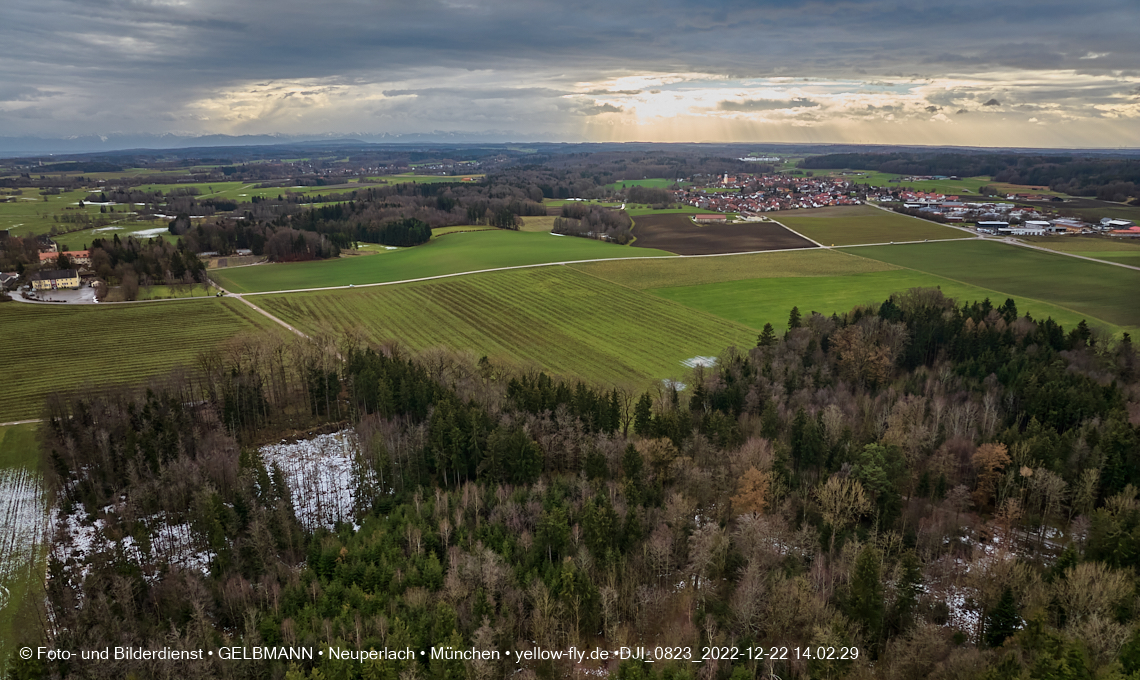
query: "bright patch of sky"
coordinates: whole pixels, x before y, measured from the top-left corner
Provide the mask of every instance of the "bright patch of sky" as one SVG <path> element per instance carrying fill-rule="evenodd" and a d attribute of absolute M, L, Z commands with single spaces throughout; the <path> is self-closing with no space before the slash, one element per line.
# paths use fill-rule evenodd
<path fill-rule="evenodd" d="M 1134 38 L 1140 7 L 1134 0 L 1106 0 L 1084 6 L 1058 0 L 961 0 L 957 3 L 890 0 L 790 3 L 783 0 L 616 0 L 563 3 L 547 0 L 424 0 L 419 3 L 277 0 L 271 13 L 254 0 L 119 0 L 96 4 L 67 0 L 7 0 L 0 34 L 0 129 L 3 135 L 103 135 L 125 131 L 191 134 L 261 134 L 493 132 L 505 140 L 786 141 L 1052 146 L 1140 146 L 1140 43 Z M 77 15 L 82 22 L 60 22 L 57 17 Z"/>

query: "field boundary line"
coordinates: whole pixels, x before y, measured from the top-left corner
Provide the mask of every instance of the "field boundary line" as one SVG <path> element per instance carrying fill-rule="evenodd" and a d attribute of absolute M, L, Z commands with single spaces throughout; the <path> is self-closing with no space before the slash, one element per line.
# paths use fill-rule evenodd
<path fill-rule="evenodd" d="M 930 223 L 955 229 L 980 237 L 977 232 L 966 227 L 963 227 L 948 223 L 941 223 L 930 220 L 926 220 L 922 218 L 904 213 L 900 213 L 882 206 L 877 203 L 864 202 L 864 205 L 869 205 L 878 209 L 889 213 L 901 215 L 930 224 Z"/>
<path fill-rule="evenodd" d="M 1053 250 L 1040 246 L 1020 241 L 1014 238 L 1008 238 L 999 240 L 1002 242 L 1042 252 L 1058 255 L 1063 255 L 1076 258 L 1125 268 L 1140 271 L 1140 266 L 1130 265 L 1122 263 L 1105 260 L 1063 251 L 1059 251 Z"/>
<path fill-rule="evenodd" d="M 828 248 L 825 245 L 791 228 L 775 219 L 769 218 L 770 221 L 780 226 L 790 232 L 812 243 L 821 248 Z"/>

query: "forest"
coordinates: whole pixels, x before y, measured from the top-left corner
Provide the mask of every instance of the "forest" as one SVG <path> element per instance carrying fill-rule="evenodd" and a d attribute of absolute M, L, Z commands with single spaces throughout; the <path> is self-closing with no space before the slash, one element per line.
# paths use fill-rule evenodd
<path fill-rule="evenodd" d="M 956 302 L 935 289 L 914 289 L 831 318 L 791 309 L 786 330 L 766 325 L 753 348 L 726 348 L 715 367 L 697 367 L 687 379 L 645 391 L 552 376 L 440 349 L 413 356 L 394 345 L 367 347 L 352 337 L 286 341 L 279 336 L 243 336 L 141 391 L 118 388 L 56 394 L 47 402 L 41 434 L 45 468 L 62 517 L 49 566 L 44 631 L 25 631 L 25 644 L 87 649 L 119 645 L 192 649 L 239 645 L 425 649 L 432 645 L 505 649 L 629 646 L 859 648 L 858 658 L 719 659 L 696 663 L 623 661 L 608 668 L 614 678 L 822 678 L 1047 679 L 1140 677 L 1137 569 L 1140 564 L 1140 368 L 1132 341 L 1020 315 L 1013 302 Z M 344 660 L 222 662 L 217 657 L 185 662 L 119 661 L 96 664 L 13 660 L 12 677 L 88 677 L 443 678 L 563 678 L 575 668 L 556 661 Z M 322 527 L 301 522 L 303 500 L 264 445 L 351 428 L 353 517 Z M 81 528 L 97 522 L 107 540 L 80 557 L 65 548 Z"/>
<path fill-rule="evenodd" d="M 1022 185 L 1049 186 L 1052 190 L 1077 196 L 1089 196 L 1108 201 L 1123 202 L 1138 196 L 1135 188 L 1140 181 L 1140 160 L 1063 156 L 1043 156 L 1009 153 L 963 154 L 937 153 L 844 153 L 808 157 L 798 164 L 803 168 L 856 168 L 908 175 L 939 175 L 965 177 L 989 175 L 994 181 Z"/>

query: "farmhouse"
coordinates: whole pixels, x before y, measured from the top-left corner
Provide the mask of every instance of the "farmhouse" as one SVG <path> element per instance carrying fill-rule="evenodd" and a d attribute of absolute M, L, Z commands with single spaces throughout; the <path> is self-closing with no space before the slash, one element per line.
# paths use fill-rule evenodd
<path fill-rule="evenodd" d="M 49 270 L 37 272 L 31 276 L 31 281 L 33 288 L 38 291 L 46 290 L 67 289 L 77 289 L 80 285 L 79 275 L 77 270 L 71 269 L 69 270 Z"/>
<path fill-rule="evenodd" d="M 1125 230 L 1134 225 L 1133 221 L 1124 219 L 1103 218 L 1100 222 L 1101 228 L 1114 230 L 1123 229 Z"/>
<path fill-rule="evenodd" d="M 1007 221 L 983 220 L 976 223 L 977 231 L 982 232 L 996 234 L 1001 230 L 1008 229 L 1009 225 Z"/>
<path fill-rule="evenodd" d="M 727 222 L 727 217 L 723 214 L 698 214 L 693 216 L 693 220 L 698 223 L 706 223 Z"/>
<path fill-rule="evenodd" d="M 89 265 L 91 261 L 89 249 L 80 251 L 48 252 L 40 252 L 39 257 L 41 263 L 57 259 L 61 255 L 65 255 L 72 263 L 79 264 Z"/>
<path fill-rule="evenodd" d="M 0 275 L 0 291 L 9 289 L 14 287 L 19 278 L 18 272 L 2 272 Z"/>

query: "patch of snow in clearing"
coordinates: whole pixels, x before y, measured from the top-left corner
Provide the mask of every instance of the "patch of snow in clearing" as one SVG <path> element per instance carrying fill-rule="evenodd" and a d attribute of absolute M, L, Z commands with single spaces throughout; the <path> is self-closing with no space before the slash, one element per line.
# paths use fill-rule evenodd
<path fill-rule="evenodd" d="M 396 250 L 400 249 L 398 247 L 390 246 L 385 246 L 385 250 Z"/>
<path fill-rule="evenodd" d="M 139 237 L 146 238 L 152 238 L 164 233 L 169 233 L 168 227 L 158 227 L 145 230 L 133 232 L 131 235 L 137 238 Z"/>
<path fill-rule="evenodd" d="M 332 530 L 338 522 L 349 521 L 356 527 L 354 515 L 356 467 L 355 456 L 358 450 L 358 442 L 354 432 L 348 429 L 331 434 L 321 435 L 309 440 L 265 446 L 259 450 L 266 466 L 278 465 L 290 488 L 292 501 L 298 521 L 309 531 L 323 526 Z"/>
<path fill-rule="evenodd" d="M 694 368 L 698 366 L 707 367 L 711 367 L 717 365 L 717 358 L 708 356 L 696 356 L 679 362 L 683 365 L 690 368 Z"/>
<path fill-rule="evenodd" d="M 92 229 L 92 233 L 99 233 L 109 231 L 120 230 L 124 229 L 121 227 L 103 227 L 99 228 Z"/>
<path fill-rule="evenodd" d="M 563 236 L 565 236 L 565 234 L 556 233 L 554 232 L 550 232 L 550 235 L 562 237 Z"/>
<path fill-rule="evenodd" d="M 202 544 L 187 523 L 168 525 L 163 512 L 143 519 L 150 532 L 150 551 L 146 554 L 132 535 L 113 541 L 106 534 L 108 522 L 100 517 L 90 524 L 86 522 L 87 512 L 82 505 L 77 505 L 75 511 L 67 515 L 61 515 L 57 510 L 53 510 L 52 525 L 58 527 L 57 540 L 52 547 L 52 555 L 62 563 L 65 573 L 76 573 L 80 581 L 88 574 L 90 561 L 99 553 L 118 553 L 139 566 L 157 563 L 164 563 L 209 574 L 210 552 L 196 549 Z M 114 505 L 103 508 L 103 515 L 114 514 L 117 510 Z M 158 573 L 143 574 L 145 579 L 151 582 L 158 580 Z"/>
<path fill-rule="evenodd" d="M 969 638 L 975 639 L 981 619 L 980 611 L 967 605 L 971 599 L 972 592 L 968 589 L 952 585 L 948 590 L 945 600 L 949 609 L 948 625 L 964 632 Z"/>
<path fill-rule="evenodd" d="M 668 379 L 663 381 L 663 384 L 666 389 L 674 389 L 679 392 L 685 390 L 687 386 L 686 384 L 678 381 Z"/>

